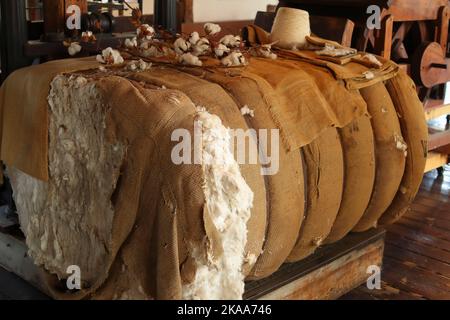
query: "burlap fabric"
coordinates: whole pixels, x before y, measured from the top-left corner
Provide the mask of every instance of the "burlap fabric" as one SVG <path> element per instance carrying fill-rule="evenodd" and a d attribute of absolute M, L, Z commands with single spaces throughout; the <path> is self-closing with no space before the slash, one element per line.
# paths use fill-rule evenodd
<path fill-rule="evenodd" d="M 247 254 L 258 258 L 254 267 L 250 264 L 243 266 L 248 279 L 259 279 L 274 273 L 284 261 L 297 261 L 311 253 L 332 233 L 331 242 L 345 235 L 357 221 L 372 194 L 374 155 L 378 161 L 383 139 L 377 139 L 380 123 L 375 116 L 376 94 L 370 91 L 375 83 L 382 92 L 384 86 L 380 81 L 388 79 L 388 92 L 397 111 L 401 116 L 402 131 L 409 148 L 406 170 L 400 192 L 384 202 L 392 204 L 383 218 L 386 222 L 404 212 L 417 191 L 424 164 L 424 119 L 416 114 L 420 105 L 409 78 L 402 74 L 396 77 L 396 70 L 382 73 L 370 81 L 362 81 L 361 74 L 369 68 L 356 64 L 337 67 L 286 54 L 286 59 L 271 61 L 254 57 L 246 68 L 197 68 L 155 65 L 151 70 L 142 73 L 122 72 L 113 75 L 92 71 L 78 73 L 95 82 L 101 93 L 100 98 L 109 108 L 107 126 L 109 141 L 119 141 L 128 147 L 119 182 L 112 200 L 115 211 L 111 242 L 108 246 L 108 264 L 97 267 L 98 280 L 79 293 L 65 293 L 56 277 L 48 274 L 48 290 L 56 298 L 95 298 L 99 299 L 149 297 L 160 299 L 177 299 L 182 297 L 182 285 L 191 281 L 195 275 L 195 265 L 191 258 L 189 243 L 198 246 L 211 246 L 213 252 L 221 249 L 214 247 L 216 231 L 204 210 L 201 167 L 194 165 L 175 166 L 169 159 L 173 145 L 169 136 L 175 129 L 184 128 L 192 132 L 196 107 L 201 106 L 221 118 L 225 126 L 235 129 L 279 129 L 281 138 L 279 173 L 272 176 L 260 176 L 261 163 L 240 165 L 242 174 L 255 195 L 254 206 L 248 226 Z M 2 130 L 1 156 L 5 163 L 41 180 L 48 180 L 48 111 L 45 99 L 49 89 L 49 83 L 55 74 L 97 68 L 96 62 L 89 60 L 73 60 L 73 66 L 63 61 L 19 71 L 7 80 L 1 90 Z M 367 115 L 372 110 L 376 154 L 369 152 L 375 147 Z M 254 117 L 241 114 L 240 109 L 246 105 L 255 111 Z M 348 208 L 356 200 L 358 204 L 358 211 L 353 212 Z M 19 140 L 15 136 L 16 127 L 22 128 Z M 374 190 L 382 188 L 382 182 L 376 180 Z M 17 96 L 27 97 L 18 106 Z M 377 180 L 383 168 L 377 164 Z M 363 175 L 359 186 L 356 182 L 358 174 Z M 30 86 L 30 79 L 42 86 Z M 130 289 L 130 283 L 140 284 Z M 407 108 L 412 102 L 414 111 Z M 385 107 L 392 112 L 392 104 Z M 361 94 L 355 89 L 364 89 Z"/>
<path fill-rule="evenodd" d="M 361 93 L 367 102 L 368 106 L 368 111 L 371 116 L 371 120 L 375 138 L 376 170 L 376 175 L 375 182 L 369 205 L 367 207 L 364 214 L 354 229 L 356 231 L 364 231 L 375 226 L 378 220 L 391 203 L 399 187 L 404 172 L 405 164 L 405 158 L 404 151 L 398 149 L 396 139 L 401 139 L 402 136 L 397 112 L 393 104 L 390 96 L 384 85 L 381 83 L 362 90 Z"/>

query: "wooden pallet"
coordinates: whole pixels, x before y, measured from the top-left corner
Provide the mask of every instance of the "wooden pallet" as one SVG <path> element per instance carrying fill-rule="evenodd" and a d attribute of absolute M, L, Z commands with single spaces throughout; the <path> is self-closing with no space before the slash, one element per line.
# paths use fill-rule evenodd
<path fill-rule="evenodd" d="M 259 281 L 249 282 L 246 287 L 245 299 L 251 300 L 258 299 L 336 299 L 367 281 L 368 276 L 366 272 L 369 265 L 376 265 L 381 267 L 383 257 L 385 230 L 372 230 L 365 233 L 350 235 L 338 243 L 321 248 L 312 256 L 298 263 L 284 265 L 281 269 L 269 278 Z M 2 288 L 9 291 L 0 293 L 8 296 L 19 294 L 21 296 L 11 298 L 19 299 L 30 295 L 38 289 L 44 293 L 41 297 L 45 297 L 45 289 L 43 285 L 43 273 L 41 269 L 35 266 L 27 254 L 27 246 L 19 236 L 0 231 L 0 266 L 23 279 L 26 283 L 12 275 L 8 278 L 8 284 L 11 288 Z M 19 293 L 14 287 L 20 287 Z"/>

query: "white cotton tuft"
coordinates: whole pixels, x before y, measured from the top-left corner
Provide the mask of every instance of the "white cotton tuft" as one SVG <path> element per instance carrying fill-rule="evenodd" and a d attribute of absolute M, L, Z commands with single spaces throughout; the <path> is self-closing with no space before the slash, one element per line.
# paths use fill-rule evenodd
<path fill-rule="evenodd" d="M 137 38 L 135 37 L 131 39 L 127 38 L 125 41 L 125 46 L 128 48 L 134 48 L 138 46 Z"/>
<path fill-rule="evenodd" d="M 124 63 L 124 59 L 123 58 L 118 50 L 115 50 L 110 47 L 107 48 L 103 50 L 101 55 L 97 55 L 97 60 L 98 62 L 110 65 L 115 65 Z"/>
<path fill-rule="evenodd" d="M 220 43 L 228 47 L 233 47 L 235 48 L 240 46 L 242 41 L 240 36 L 229 35 L 225 35 L 220 41 Z"/>
<path fill-rule="evenodd" d="M 155 32 L 154 28 L 147 24 L 143 24 L 136 30 L 137 34 L 140 38 L 144 38 L 148 40 L 150 40 L 154 37 L 155 33 Z"/>
<path fill-rule="evenodd" d="M 191 47 L 191 43 L 188 41 L 180 37 L 181 38 L 176 39 L 174 43 L 174 48 L 176 53 L 179 54 L 183 54 L 188 52 Z"/>
<path fill-rule="evenodd" d="M 137 61 L 137 60 L 130 61 L 127 66 L 127 69 L 131 71 L 145 71 L 151 68 L 152 64 L 146 62 L 141 59 Z"/>
<path fill-rule="evenodd" d="M 232 52 L 232 53 L 221 60 L 222 65 L 223 65 L 227 67 L 238 66 L 246 65 L 246 60 L 242 53 L 238 52 Z"/>
<path fill-rule="evenodd" d="M 250 51 L 250 52 L 253 56 L 265 58 L 274 60 L 278 58 L 276 54 L 272 52 L 272 50 L 271 45 L 263 45 L 261 46 L 256 48 L 252 48 Z"/>
<path fill-rule="evenodd" d="M 202 66 L 202 61 L 196 56 L 190 53 L 184 53 L 186 54 L 182 54 L 179 58 L 179 62 L 186 65 L 198 66 Z"/>
<path fill-rule="evenodd" d="M 189 41 L 192 46 L 193 45 L 198 44 L 196 43 L 200 40 L 200 36 L 198 32 L 194 32 L 190 34 Z"/>
<path fill-rule="evenodd" d="M 208 39 L 204 38 L 200 38 L 192 48 L 194 50 L 192 50 L 194 55 L 198 56 L 207 54 L 210 50 L 210 43 Z"/>
<path fill-rule="evenodd" d="M 212 256 L 209 246 L 192 248 L 191 254 L 197 265 L 196 273 L 193 282 L 183 286 L 183 298 L 191 300 L 241 300 L 244 292 L 244 282 L 245 278 L 242 272 L 242 267 L 244 263 L 253 257 L 246 256 L 245 249 L 247 242 L 247 224 L 251 216 L 251 209 L 253 208 L 254 194 L 242 176 L 239 166 L 235 159 L 231 150 L 232 140 L 232 135 L 229 129 L 224 126 L 220 118 L 201 109 L 198 113 L 198 120 L 202 125 L 202 159 L 208 160 L 203 162 L 205 205 L 213 223 L 219 234 L 218 243 L 223 249 L 223 253 L 218 256 Z"/>
<path fill-rule="evenodd" d="M 219 44 L 215 49 L 214 51 L 217 57 L 221 58 L 222 57 L 227 53 L 228 53 L 232 50 L 226 46 L 222 44 Z"/>
<path fill-rule="evenodd" d="M 383 65 L 376 57 L 375 55 L 371 54 L 366 54 L 363 56 L 363 60 L 366 60 L 374 64 L 379 67 L 382 67 Z"/>
<path fill-rule="evenodd" d="M 211 23 L 206 23 L 204 26 L 204 31 L 209 35 L 215 35 L 221 32 L 221 26 L 217 24 Z"/>
<path fill-rule="evenodd" d="M 370 71 L 367 71 L 363 73 L 364 77 L 368 80 L 371 80 L 375 78 L 375 74 L 374 73 Z"/>
<path fill-rule="evenodd" d="M 78 42 L 72 42 L 68 48 L 68 52 L 70 56 L 74 56 L 82 50 L 82 48 L 79 44 Z"/>
<path fill-rule="evenodd" d="M 251 109 L 246 105 L 244 107 L 239 110 L 241 110 L 241 114 L 244 116 L 249 115 L 247 116 L 254 117 L 255 115 L 255 111 Z"/>

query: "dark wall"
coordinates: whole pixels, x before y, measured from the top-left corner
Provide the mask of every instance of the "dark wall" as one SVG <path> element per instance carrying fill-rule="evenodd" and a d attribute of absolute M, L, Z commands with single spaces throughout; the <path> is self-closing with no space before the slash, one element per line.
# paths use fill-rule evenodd
<path fill-rule="evenodd" d="M 15 70 L 28 65 L 32 62 L 24 56 L 24 45 L 27 40 L 27 30 L 26 9 L 25 0 L 0 0 L 0 51 L 1 67 L 2 71 L 1 78 L 2 82 L 6 77 L 6 76 Z"/>

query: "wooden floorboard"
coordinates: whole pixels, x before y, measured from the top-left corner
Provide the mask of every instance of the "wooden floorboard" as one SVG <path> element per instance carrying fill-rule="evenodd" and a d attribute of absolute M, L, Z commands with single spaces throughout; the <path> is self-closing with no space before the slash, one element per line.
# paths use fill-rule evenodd
<path fill-rule="evenodd" d="M 450 167 L 446 166 L 443 176 L 438 176 L 436 170 L 425 175 L 420 191 L 411 209 L 398 223 L 388 227 L 387 230 L 385 251 L 381 290 L 369 290 L 366 286 L 362 286 L 347 294 L 341 299 L 352 300 L 377 300 L 381 299 L 392 300 L 431 299 L 450 299 Z"/>

